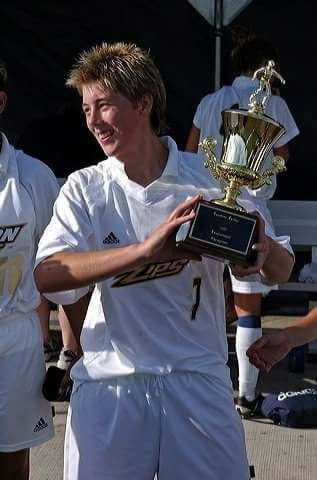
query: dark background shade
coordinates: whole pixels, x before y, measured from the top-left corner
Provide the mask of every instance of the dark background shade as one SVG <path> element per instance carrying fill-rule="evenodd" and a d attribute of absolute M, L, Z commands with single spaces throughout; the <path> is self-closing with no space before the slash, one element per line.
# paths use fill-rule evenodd
<path fill-rule="evenodd" d="M 1 120 L 2 128 L 12 141 L 50 165 L 58 177 L 64 177 L 72 171 L 102 159 L 102 153 L 86 129 L 80 110 L 78 95 L 65 87 L 65 78 L 74 60 L 82 50 L 103 41 L 132 41 L 149 50 L 162 73 L 167 88 L 169 133 L 175 138 L 180 148 L 184 148 L 185 142 L 197 104 L 203 96 L 213 90 L 214 48 L 213 29 L 186 0 L 156 0 L 76 1 L 58 2 L 50 0 L 41 3 L 35 0 L 0 2 L 0 56 L 6 61 L 9 74 L 8 107 Z M 242 24 L 276 44 L 281 60 L 281 71 L 287 82 L 281 93 L 286 100 L 302 133 L 291 143 L 291 157 L 287 173 L 279 176 L 277 198 L 294 199 L 315 199 L 314 181 L 316 152 L 314 137 L 317 98 L 314 92 L 314 48 L 316 44 L 314 29 L 317 10 L 316 2 L 312 0 L 278 0 L 255 0 L 234 20 L 233 25 Z M 232 76 L 228 55 L 232 45 L 230 32 L 228 27 L 223 29 L 222 70 L 222 84 L 231 82 Z"/>

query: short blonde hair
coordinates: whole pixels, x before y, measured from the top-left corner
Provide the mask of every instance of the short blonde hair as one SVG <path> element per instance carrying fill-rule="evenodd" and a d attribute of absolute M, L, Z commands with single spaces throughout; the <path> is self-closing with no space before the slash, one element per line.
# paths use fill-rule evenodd
<path fill-rule="evenodd" d="M 0 59 L 0 90 L 2 90 L 2 91 L 6 89 L 7 77 L 7 72 L 6 67 L 4 62 Z"/>
<path fill-rule="evenodd" d="M 144 95 L 151 95 L 153 103 L 150 120 L 152 129 L 158 134 L 162 134 L 165 128 L 166 104 L 166 90 L 160 73 L 154 62 L 147 51 L 143 50 L 134 44 L 119 42 L 110 44 L 105 42 L 100 45 L 95 46 L 88 50 L 82 52 L 77 61 L 69 73 L 66 83 L 67 85 L 76 89 L 82 95 L 83 86 L 92 83 L 97 83 L 104 89 L 109 89 L 114 92 L 120 93 L 127 98 L 135 105 L 141 100 Z"/>

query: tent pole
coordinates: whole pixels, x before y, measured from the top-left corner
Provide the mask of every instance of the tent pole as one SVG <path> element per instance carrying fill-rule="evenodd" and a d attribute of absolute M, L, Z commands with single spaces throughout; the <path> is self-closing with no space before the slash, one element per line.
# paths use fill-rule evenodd
<path fill-rule="evenodd" d="M 215 45 L 215 49 L 214 72 L 214 91 L 218 90 L 221 86 L 221 49 L 222 37 L 223 15 L 223 0 L 214 0 L 214 25 Z"/>

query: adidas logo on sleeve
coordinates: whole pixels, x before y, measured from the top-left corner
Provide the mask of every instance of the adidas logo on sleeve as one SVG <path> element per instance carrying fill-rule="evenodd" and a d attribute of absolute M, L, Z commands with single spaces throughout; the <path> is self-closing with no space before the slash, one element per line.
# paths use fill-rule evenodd
<path fill-rule="evenodd" d="M 48 424 L 47 423 L 43 418 L 42 416 L 39 421 L 37 423 L 33 431 L 35 432 L 35 433 L 40 431 L 47 427 L 48 427 Z"/>
<path fill-rule="evenodd" d="M 110 232 L 105 238 L 103 241 L 103 244 L 119 244 L 120 242 L 120 241 L 115 235 L 113 232 Z"/>

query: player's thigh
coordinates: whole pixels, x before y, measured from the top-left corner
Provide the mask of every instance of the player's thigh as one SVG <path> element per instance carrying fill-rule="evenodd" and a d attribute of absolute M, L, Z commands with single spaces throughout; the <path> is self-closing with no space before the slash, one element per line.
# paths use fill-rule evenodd
<path fill-rule="evenodd" d="M 68 415 L 65 440 L 64 473 L 64 480 L 85 480 L 89 479 L 100 480 L 152 480 L 157 466 L 159 446 L 159 417 L 156 402 L 145 377 L 132 376 L 126 377 L 119 377 L 103 382 L 86 382 L 80 385 L 74 385 Z"/>
<path fill-rule="evenodd" d="M 204 375 L 188 373 L 177 373 L 164 378 L 163 399 L 163 408 L 164 414 L 162 428 L 159 469 L 159 480 L 173 480 L 177 478 L 184 480 L 198 479 L 203 480 L 218 480 L 222 478 L 229 480 L 249 480 L 249 471 L 246 453 L 243 426 L 234 406 L 232 389 L 228 372 L 223 374 L 227 377 L 226 382 L 219 378 Z"/>
<path fill-rule="evenodd" d="M 1 478 L 4 480 L 29 480 L 29 449 L 24 449 L 16 452 L 0 452 L 0 466 Z"/>

